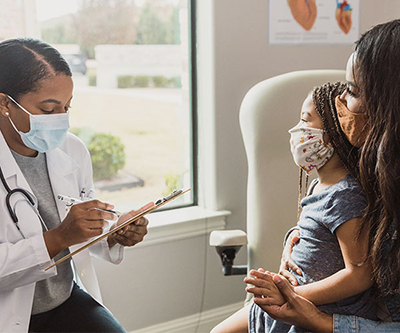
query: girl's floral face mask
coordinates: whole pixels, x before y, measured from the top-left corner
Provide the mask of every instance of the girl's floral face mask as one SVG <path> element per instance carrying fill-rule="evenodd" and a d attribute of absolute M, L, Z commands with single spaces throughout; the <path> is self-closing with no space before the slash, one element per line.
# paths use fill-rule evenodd
<path fill-rule="evenodd" d="M 308 173 L 309 173 L 314 169 L 318 169 L 325 165 L 331 158 L 334 152 L 334 148 L 324 143 L 323 138 L 324 130 L 322 129 L 310 128 L 303 125 L 303 122 L 301 122 L 293 128 L 288 131 L 291 135 L 290 142 L 291 150 L 294 160 L 297 165 Z"/>

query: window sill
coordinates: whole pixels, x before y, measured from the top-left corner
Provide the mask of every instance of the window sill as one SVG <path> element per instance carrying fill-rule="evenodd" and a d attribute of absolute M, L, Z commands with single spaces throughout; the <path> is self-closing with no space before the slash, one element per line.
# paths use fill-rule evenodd
<path fill-rule="evenodd" d="M 152 213 L 147 217 L 149 221 L 148 231 L 149 231 L 144 240 L 144 241 L 131 248 L 131 249 L 138 248 L 169 242 L 205 235 L 214 230 L 220 230 L 225 228 L 226 223 L 225 219 L 232 213 L 228 211 L 210 211 L 200 207 L 194 206 L 159 212 Z"/>

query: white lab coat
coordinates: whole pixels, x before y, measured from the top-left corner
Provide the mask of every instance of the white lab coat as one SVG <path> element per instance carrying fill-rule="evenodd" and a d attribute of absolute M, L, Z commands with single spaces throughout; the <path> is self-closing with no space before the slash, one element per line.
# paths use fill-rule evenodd
<path fill-rule="evenodd" d="M 20 227 L 27 239 L 23 239 L 8 212 L 5 199 L 7 192 L 0 181 L 0 332 L 27 332 L 29 324 L 36 281 L 48 278 L 57 274 L 56 266 L 48 271 L 43 270 L 53 263 L 48 254 L 44 241 L 41 222 L 35 213 L 26 201 L 20 200 L 24 197 L 18 193 L 11 196 L 11 207 L 16 207 Z M 61 194 L 78 198 L 83 187 L 87 193 L 93 188 L 92 173 L 92 167 L 89 153 L 83 143 L 72 134 L 68 134 L 66 141 L 58 148 L 46 153 L 49 176 L 54 196 Z M 92 296 L 101 301 L 100 291 L 90 254 L 117 264 L 122 260 L 123 252 L 123 246 L 117 245 L 109 250 L 107 242 L 103 240 L 74 256 L 73 261 L 75 273 L 79 277 L 77 282 L 87 290 Z M 21 188 L 33 193 L 17 164 L 0 131 L 0 163 L 6 180 L 10 189 Z M 61 221 L 66 217 L 65 203 L 56 199 L 57 206 Z M 78 246 L 74 245 L 69 251 L 74 251 Z"/>

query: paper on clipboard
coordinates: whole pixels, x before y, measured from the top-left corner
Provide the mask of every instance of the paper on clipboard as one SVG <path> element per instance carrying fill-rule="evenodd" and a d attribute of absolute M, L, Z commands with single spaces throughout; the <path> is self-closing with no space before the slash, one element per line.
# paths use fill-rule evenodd
<path fill-rule="evenodd" d="M 57 265 L 76 254 L 82 251 L 92 245 L 105 238 L 117 231 L 132 223 L 137 220 L 151 212 L 165 205 L 171 201 L 184 194 L 191 190 L 190 188 L 186 189 L 177 190 L 173 192 L 169 195 L 160 199 L 155 202 L 150 202 L 139 209 L 136 215 L 119 225 L 113 229 L 95 238 L 76 250 L 65 256 L 60 259 L 45 269 L 46 271 Z"/>

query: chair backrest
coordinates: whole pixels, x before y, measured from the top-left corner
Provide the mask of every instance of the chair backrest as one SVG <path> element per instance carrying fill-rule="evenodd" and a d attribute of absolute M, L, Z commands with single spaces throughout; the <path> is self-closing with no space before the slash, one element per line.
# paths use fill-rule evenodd
<path fill-rule="evenodd" d="M 262 81 L 249 90 L 242 103 L 240 111 L 240 122 L 248 163 L 247 212 L 248 260 L 249 269 L 262 267 L 267 270 L 277 272 L 281 258 L 283 237 L 288 229 L 297 223 L 298 171 L 290 152 L 288 129 L 294 126 L 299 122 L 302 103 L 311 89 L 326 82 L 345 81 L 345 71 L 337 70 L 311 70 L 291 72 Z"/>

